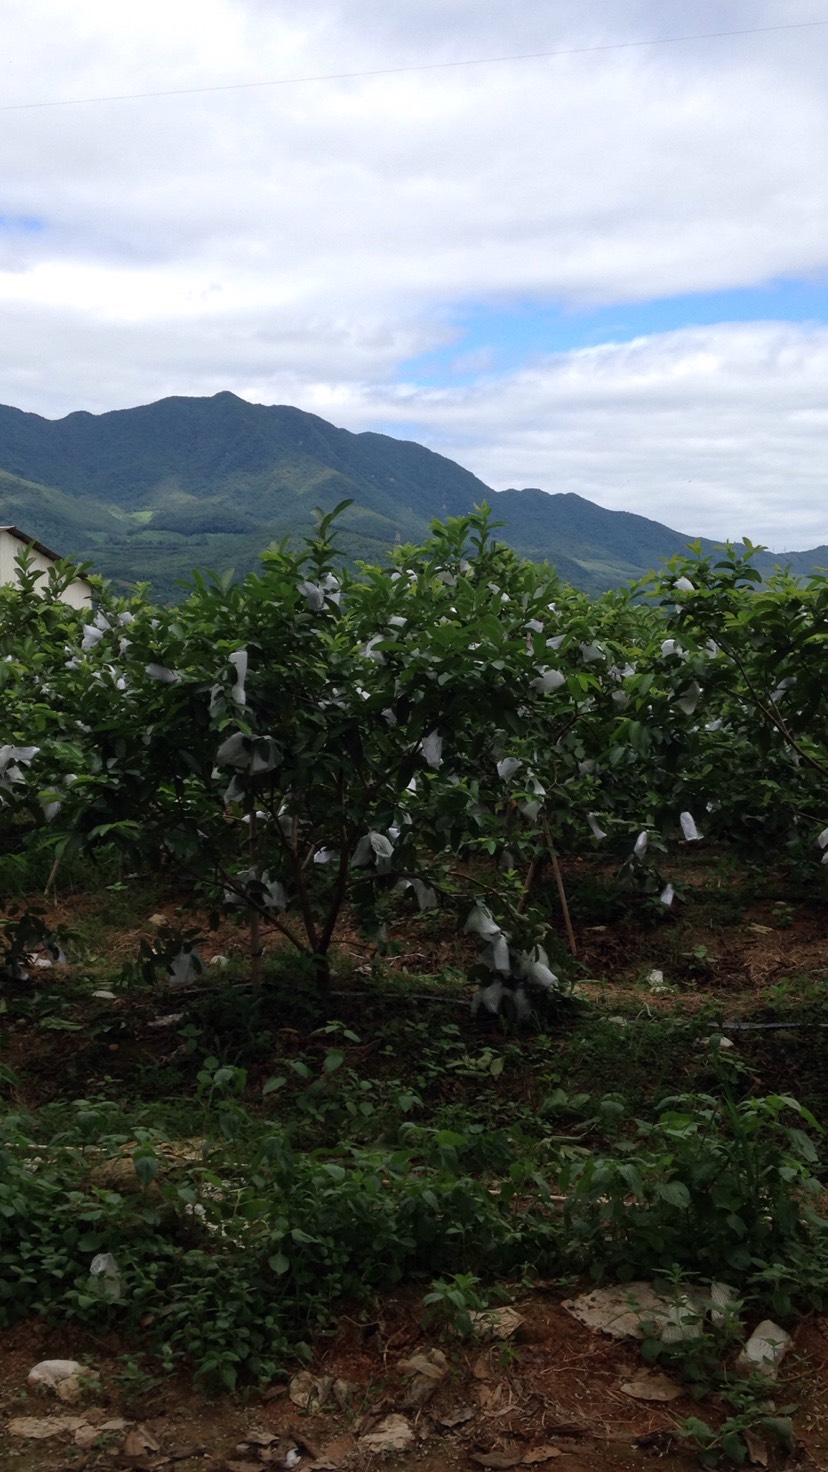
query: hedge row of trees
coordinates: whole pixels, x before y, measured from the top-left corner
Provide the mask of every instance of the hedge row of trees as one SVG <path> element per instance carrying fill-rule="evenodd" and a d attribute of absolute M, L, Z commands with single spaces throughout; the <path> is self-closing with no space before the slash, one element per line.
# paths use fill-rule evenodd
<path fill-rule="evenodd" d="M 673 895 L 656 859 L 670 837 L 693 843 L 702 834 L 736 843 L 755 858 L 795 851 L 818 871 L 827 833 L 825 703 L 828 582 L 778 578 L 762 587 L 750 558 L 727 549 L 717 563 L 691 551 L 644 588 L 615 591 L 593 600 L 561 583 L 552 569 L 522 560 L 495 539 L 487 509 L 434 527 L 424 546 L 396 548 L 390 565 L 347 568 L 336 555 L 334 511 L 299 552 L 283 545 L 264 554 L 262 570 L 239 581 L 195 574 L 188 598 L 174 607 L 153 606 L 143 594 L 118 601 L 101 585 L 94 613 L 78 614 L 59 601 L 69 568 L 42 575 L 22 566 L 20 588 L 0 588 L 0 830 L 10 853 L 48 846 L 59 860 L 114 844 L 136 870 L 166 858 L 215 910 L 238 905 L 248 920 L 252 977 L 261 976 L 262 933 L 271 926 L 312 963 L 321 990 L 330 984 L 330 955 L 345 908 L 380 945 L 400 903 L 424 911 L 443 906 L 480 938 L 480 995 L 493 1008 L 507 989 L 524 1005 L 531 989 L 555 985 L 544 951 L 546 919 L 532 905 L 525 879 L 540 856 L 606 848 L 666 906 Z"/>

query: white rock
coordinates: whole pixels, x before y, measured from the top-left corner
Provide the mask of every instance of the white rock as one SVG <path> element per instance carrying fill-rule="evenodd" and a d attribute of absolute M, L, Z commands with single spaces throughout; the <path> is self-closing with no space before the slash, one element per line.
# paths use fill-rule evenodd
<path fill-rule="evenodd" d="M 573 1300 L 564 1301 L 562 1306 L 585 1326 L 617 1339 L 630 1338 L 642 1339 L 651 1334 L 665 1344 L 676 1343 L 701 1336 L 705 1305 L 705 1298 L 698 1290 L 689 1288 L 673 1297 L 658 1293 L 650 1282 L 638 1281 L 626 1284 L 596 1289 Z"/>
<path fill-rule="evenodd" d="M 308 1371 L 299 1371 L 289 1382 L 288 1391 L 291 1401 L 297 1406 L 310 1412 L 322 1409 L 328 1400 L 332 1389 L 333 1379 L 330 1375 L 315 1377 Z"/>
<path fill-rule="evenodd" d="M 493 1308 L 471 1312 L 469 1316 L 475 1335 L 484 1342 L 508 1339 L 523 1326 L 524 1320 L 518 1312 L 509 1306 L 499 1308 Z"/>
<path fill-rule="evenodd" d="M 665 1375 L 648 1369 L 639 1369 L 632 1377 L 620 1383 L 619 1388 L 621 1393 L 633 1399 L 648 1402 L 659 1402 L 666 1403 L 680 1398 L 684 1393 L 683 1387 Z"/>
<path fill-rule="evenodd" d="M 147 1023 L 148 1029 L 162 1029 L 173 1025 L 182 1019 L 186 1015 L 182 1012 L 176 1012 L 158 1018 Z"/>
<path fill-rule="evenodd" d="M 414 1445 L 415 1433 L 406 1418 L 398 1414 L 392 1414 L 387 1416 L 369 1433 L 360 1438 L 360 1444 L 367 1450 L 374 1452 L 404 1451 Z"/>
<path fill-rule="evenodd" d="M 60 1382 L 83 1373 L 85 1367 L 80 1363 L 73 1360 L 55 1359 L 40 1362 L 31 1369 L 27 1376 L 27 1384 L 31 1387 L 42 1390 L 47 1389 L 55 1389 Z"/>
<path fill-rule="evenodd" d="M 659 1331 L 658 1336 L 662 1343 L 669 1345 L 699 1338 L 702 1334 L 702 1317 L 697 1308 L 690 1299 L 682 1295 L 678 1301 L 669 1305 L 663 1322 L 657 1325 Z"/>
<path fill-rule="evenodd" d="M 731 1285 L 720 1282 L 715 1282 L 711 1284 L 710 1297 L 710 1319 L 715 1326 L 722 1327 L 733 1317 L 736 1304 L 740 1301 L 737 1292 Z"/>
<path fill-rule="evenodd" d="M 96 1254 L 93 1258 L 90 1265 L 90 1276 L 97 1281 L 102 1296 L 113 1302 L 119 1301 L 122 1296 L 122 1284 L 120 1272 L 116 1259 L 110 1252 Z"/>
<path fill-rule="evenodd" d="M 590 1329 L 605 1333 L 612 1338 L 644 1338 L 643 1322 L 652 1320 L 660 1315 L 663 1320 L 667 1306 L 663 1297 L 655 1292 L 651 1283 L 644 1281 L 636 1281 L 622 1285 L 596 1289 L 573 1300 L 565 1300 L 562 1305 L 573 1317 Z"/>
<path fill-rule="evenodd" d="M 59 1381 L 55 1388 L 55 1393 L 60 1401 L 69 1405 L 75 1405 L 81 1400 L 84 1390 L 84 1386 L 79 1376 L 75 1375 Z"/>
<path fill-rule="evenodd" d="M 60 1436 L 68 1432 L 75 1432 L 87 1422 L 83 1416 L 50 1416 L 46 1418 L 24 1417 L 16 1418 L 9 1422 L 6 1428 L 10 1435 L 39 1440 L 49 1439 Z"/>
<path fill-rule="evenodd" d="M 758 1373 L 770 1380 L 776 1379 L 780 1363 L 792 1344 L 791 1338 L 785 1330 L 771 1320 L 764 1320 L 757 1327 L 747 1342 L 736 1362 L 737 1370 L 745 1374 Z"/>
<path fill-rule="evenodd" d="M 408 1382 L 403 1403 L 407 1409 L 419 1409 L 431 1398 L 448 1371 L 448 1361 L 440 1349 L 429 1349 L 408 1359 L 401 1360 L 398 1365 L 398 1369 Z"/>

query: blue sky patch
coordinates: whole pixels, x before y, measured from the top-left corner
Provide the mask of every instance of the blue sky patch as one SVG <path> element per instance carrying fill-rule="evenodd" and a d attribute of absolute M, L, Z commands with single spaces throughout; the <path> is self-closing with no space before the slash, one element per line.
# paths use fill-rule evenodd
<path fill-rule="evenodd" d="M 447 345 L 407 360 L 400 368 L 400 378 L 424 386 L 471 384 L 483 376 L 517 371 L 533 358 L 692 327 L 726 323 L 770 321 L 828 323 L 828 278 L 814 281 L 781 280 L 760 286 L 579 309 L 524 301 L 496 306 L 473 302 L 457 308 L 447 321 L 457 336 Z"/>
<path fill-rule="evenodd" d="M 40 217 L 22 214 L 8 214 L 0 212 L 0 232 L 31 234 L 42 232 L 47 227 L 44 219 Z"/>

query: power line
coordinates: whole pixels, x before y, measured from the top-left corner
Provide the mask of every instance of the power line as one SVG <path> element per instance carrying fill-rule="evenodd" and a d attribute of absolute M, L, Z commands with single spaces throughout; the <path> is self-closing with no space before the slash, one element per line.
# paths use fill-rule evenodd
<path fill-rule="evenodd" d="M 427 72 L 607 52 L 686 43 L 693 41 L 731 38 L 827 27 L 828 19 L 804 22 L 675 36 L 488 57 L 469 58 L 453 61 L 426 63 L 358 71 L 280 78 L 265 81 L 233 83 L 125 94 L 119 94 L 0 105 L 0 112 L 44 109 L 139 100 L 144 100 L 291 86 Z"/>

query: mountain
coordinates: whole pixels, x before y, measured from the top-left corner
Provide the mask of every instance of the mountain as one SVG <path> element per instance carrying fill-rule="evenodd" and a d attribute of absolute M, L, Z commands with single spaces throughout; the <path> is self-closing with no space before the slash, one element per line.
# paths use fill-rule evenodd
<path fill-rule="evenodd" d="M 56 421 L 0 405 L 0 523 L 14 523 L 52 547 L 90 561 L 118 586 L 149 580 L 157 597 L 175 596 L 177 583 L 195 567 L 247 571 L 270 542 L 309 531 L 314 506 L 328 510 L 347 497 L 355 501 L 341 519 L 341 547 L 349 557 L 382 560 L 395 540 L 421 541 L 433 519 L 460 515 L 486 499 L 503 525 L 499 535 L 524 555 L 553 563 L 564 579 L 594 592 L 646 573 L 686 544 L 689 537 L 645 518 L 603 509 L 574 494 L 548 494 L 538 489 L 494 491 L 458 464 L 416 443 L 374 433 L 353 434 L 292 406 L 255 406 L 225 391 L 210 398 L 168 398 L 147 406 L 95 415 L 80 411 Z M 828 560 L 828 547 L 784 558 L 799 573 Z"/>

